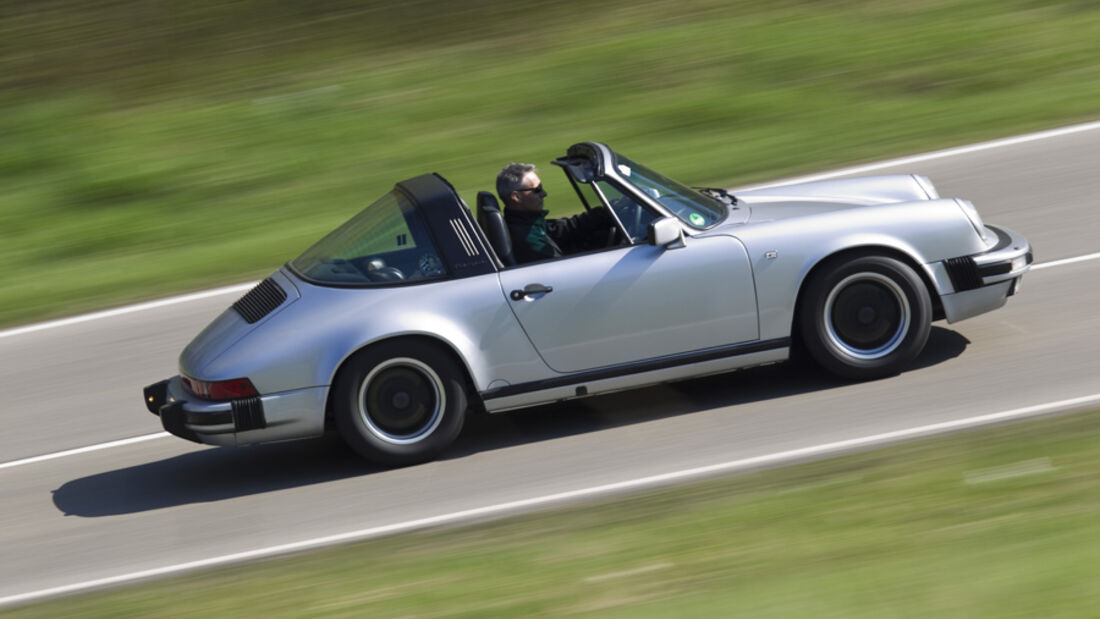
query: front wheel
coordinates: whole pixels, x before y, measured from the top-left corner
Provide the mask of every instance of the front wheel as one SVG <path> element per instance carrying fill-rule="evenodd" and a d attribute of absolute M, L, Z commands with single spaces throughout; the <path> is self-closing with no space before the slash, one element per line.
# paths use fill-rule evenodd
<path fill-rule="evenodd" d="M 863 256 L 826 265 L 807 285 L 798 318 L 802 340 L 811 356 L 826 370 L 843 377 L 864 380 L 897 374 L 920 354 L 928 340 L 932 312 L 929 294 L 919 275 L 905 263 L 885 256 Z"/>
<path fill-rule="evenodd" d="M 384 465 L 399 466 L 423 462 L 434 458 L 453 442 L 463 426 L 467 405 L 462 369 L 452 357 L 431 344 L 413 340 L 382 342 L 358 353 L 349 360 L 335 382 L 335 419 L 342 438 L 363 457 Z"/>

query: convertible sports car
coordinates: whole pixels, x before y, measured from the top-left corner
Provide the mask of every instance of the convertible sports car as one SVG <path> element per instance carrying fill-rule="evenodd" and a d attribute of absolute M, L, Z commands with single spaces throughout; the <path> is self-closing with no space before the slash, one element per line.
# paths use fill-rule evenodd
<path fill-rule="evenodd" d="M 562 168 L 584 209 L 606 206 L 613 213 L 614 227 L 577 254 L 517 266 L 496 199 L 488 191 L 478 194 L 476 218 L 449 183 L 434 173 L 407 179 L 258 285 L 218 317 L 184 349 L 178 375 L 145 388 L 146 405 L 172 434 L 205 444 L 238 445 L 317 436 L 333 428 L 364 457 L 390 466 L 433 459 L 456 438 L 471 407 L 494 412 L 782 361 L 798 346 L 829 371 L 855 380 L 897 374 L 923 350 L 933 319 L 954 322 L 1000 307 L 1016 290 L 1033 257 L 1027 240 L 1013 231 L 984 224 L 972 204 L 962 199 L 941 199 L 928 178 L 912 175 L 879 176 L 780 186 L 732 194 L 720 189 L 685 187 L 598 143 L 580 143 L 552 163 Z"/>

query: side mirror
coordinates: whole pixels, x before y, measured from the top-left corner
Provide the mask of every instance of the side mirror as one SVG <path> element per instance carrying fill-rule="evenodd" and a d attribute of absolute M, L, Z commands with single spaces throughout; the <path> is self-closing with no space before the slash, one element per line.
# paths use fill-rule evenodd
<path fill-rule="evenodd" d="M 649 225 L 648 234 L 648 238 L 651 245 L 659 246 L 663 246 L 669 249 L 685 247 L 683 230 L 678 220 L 673 217 L 665 217 L 652 221 Z"/>

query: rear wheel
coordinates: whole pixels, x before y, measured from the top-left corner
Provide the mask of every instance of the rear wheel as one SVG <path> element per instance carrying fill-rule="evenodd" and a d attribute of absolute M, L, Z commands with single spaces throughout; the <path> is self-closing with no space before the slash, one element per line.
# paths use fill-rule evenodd
<path fill-rule="evenodd" d="M 349 360 L 335 382 L 335 418 L 342 438 L 363 457 L 382 464 L 400 466 L 426 461 L 435 457 L 453 442 L 463 426 L 467 406 L 463 370 L 451 356 L 430 343 L 416 340 L 397 340 L 378 344 L 358 353 Z"/>
<path fill-rule="evenodd" d="M 809 353 L 822 367 L 839 376 L 857 379 L 872 379 L 897 374 L 921 353 L 928 339 L 932 311 L 929 294 L 919 275 L 903 262 L 888 257 L 869 255 L 827 264 L 807 285 L 798 318 L 801 336 Z"/>

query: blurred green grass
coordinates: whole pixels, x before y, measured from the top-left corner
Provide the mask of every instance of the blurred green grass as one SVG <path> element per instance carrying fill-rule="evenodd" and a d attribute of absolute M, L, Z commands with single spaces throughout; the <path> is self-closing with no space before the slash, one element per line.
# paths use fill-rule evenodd
<path fill-rule="evenodd" d="M 9 610 L 11 617 L 156 617 L 179 616 L 288 617 L 515 617 L 573 615 L 615 617 L 962 617 L 1092 617 L 1100 604 L 1095 574 L 1100 555 L 1100 494 L 1095 491 L 1100 472 L 1100 413 L 1093 412 L 980 430 L 779 469 L 638 494 L 634 496 L 462 527 L 388 537 L 338 548 L 56 600 Z"/>
<path fill-rule="evenodd" d="M 770 3 L 705 0 L 587 3 L 413 1 L 396 5 L 329 0 L 310 3 L 115 1 L 46 0 L 34 3 L 5 2 L 0 9 L 0 256 L 0 324 L 13 324 L 264 275 L 403 179 L 432 170 L 444 174 L 471 203 L 476 190 L 492 189 L 496 172 L 510 160 L 546 163 L 575 141 L 600 140 L 677 179 L 694 184 L 730 185 L 1096 118 L 1100 86 L 1100 9 L 1092 2 L 788 0 Z M 546 169 L 550 209 L 560 215 L 578 208 L 562 178 Z"/>

